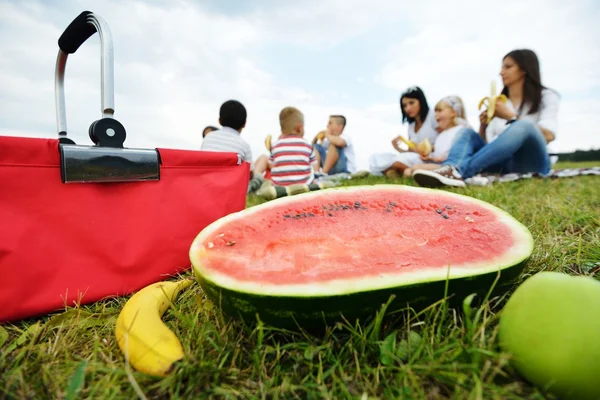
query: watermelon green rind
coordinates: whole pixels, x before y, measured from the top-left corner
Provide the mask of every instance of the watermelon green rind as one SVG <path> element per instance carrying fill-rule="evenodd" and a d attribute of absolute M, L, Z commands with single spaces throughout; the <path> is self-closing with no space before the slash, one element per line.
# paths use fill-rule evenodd
<path fill-rule="evenodd" d="M 298 326 L 308 329 L 321 327 L 345 320 L 351 323 L 358 319 L 364 321 L 373 316 L 378 309 L 389 301 L 392 294 L 394 298 L 387 309 L 387 313 L 408 308 L 419 311 L 443 299 L 447 292 L 449 305 L 453 307 L 460 305 L 464 297 L 474 292 L 483 299 L 492 288 L 492 296 L 503 293 L 520 275 L 526 263 L 525 260 L 510 268 L 506 268 L 498 272 L 490 272 L 485 274 L 454 279 L 449 281 L 443 280 L 342 295 L 309 297 L 258 295 L 224 288 L 207 279 L 196 271 L 196 277 L 207 297 L 222 309 L 225 314 L 238 317 L 249 323 L 256 321 L 257 314 L 264 323 L 274 326 L 293 329 Z"/>

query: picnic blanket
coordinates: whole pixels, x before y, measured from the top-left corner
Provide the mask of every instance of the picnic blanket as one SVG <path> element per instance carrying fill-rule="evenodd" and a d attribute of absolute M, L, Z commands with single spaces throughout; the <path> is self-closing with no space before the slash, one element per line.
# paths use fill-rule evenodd
<path fill-rule="evenodd" d="M 496 183 L 511 182 L 519 180 L 534 178 L 551 179 L 570 177 L 594 175 L 600 176 L 600 167 L 591 167 L 587 168 L 576 168 L 556 170 L 551 170 L 549 174 L 545 175 L 537 173 L 512 173 L 500 175 L 496 174 L 480 174 L 465 180 L 465 183 L 469 185 L 486 186 Z"/>

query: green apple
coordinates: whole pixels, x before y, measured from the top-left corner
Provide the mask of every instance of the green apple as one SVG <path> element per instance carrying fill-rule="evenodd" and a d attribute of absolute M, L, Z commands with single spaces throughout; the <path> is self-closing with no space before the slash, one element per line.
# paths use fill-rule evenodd
<path fill-rule="evenodd" d="M 541 272 L 527 279 L 510 297 L 500 315 L 498 339 L 501 349 L 512 355 L 512 362 L 516 370 L 524 377 L 537 386 L 557 395 L 562 399 L 600 399 L 600 282 L 588 276 L 571 276 L 563 273 L 551 272 Z"/>

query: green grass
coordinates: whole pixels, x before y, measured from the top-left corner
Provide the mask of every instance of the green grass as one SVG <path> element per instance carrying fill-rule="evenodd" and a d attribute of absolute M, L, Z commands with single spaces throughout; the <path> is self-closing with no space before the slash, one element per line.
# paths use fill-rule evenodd
<path fill-rule="evenodd" d="M 417 320 L 412 314 L 384 319 L 378 318 L 366 326 L 337 325 L 321 336 L 281 331 L 264 326 L 246 326 L 236 321 L 228 321 L 205 299 L 199 285 L 194 285 L 180 295 L 173 309 L 166 312 L 164 319 L 182 341 L 187 357 L 167 378 L 157 379 L 135 372 L 128 378 L 123 356 L 116 343 L 113 331 L 117 315 L 128 298 L 119 298 L 67 310 L 47 317 L 0 326 L 0 398 L 19 399 L 83 398 L 96 399 L 127 399 L 138 398 L 134 386 L 138 385 L 146 397 L 151 399 L 244 398 L 308 398 L 499 399 L 541 399 L 550 397 L 521 379 L 510 367 L 509 355 L 501 353 L 496 345 L 497 315 L 503 299 L 494 299 L 468 314 L 446 309 L 442 304 L 434 305 Z M 535 249 L 524 276 L 543 270 L 585 273 L 588 263 L 600 261 L 600 179 L 595 176 L 551 180 L 533 179 L 484 187 L 451 190 L 489 202 L 506 210 L 528 227 L 536 240 Z M 385 178 L 369 178 L 347 184 L 366 184 L 389 183 Z M 249 196 L 248 207 L 260 203 L 260 199 Z M 393 183 L 412 184 L 404 179 Z M 561 167 L 582 166 L 572 163 Z"/>

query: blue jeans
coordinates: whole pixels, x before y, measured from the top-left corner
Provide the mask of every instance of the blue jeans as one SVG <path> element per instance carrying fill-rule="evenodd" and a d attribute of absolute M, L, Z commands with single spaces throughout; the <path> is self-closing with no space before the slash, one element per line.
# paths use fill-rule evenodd
<path fill-rule="evenodd" d="M 331 175 L 341 173 L 348 173 L 347 166 L 347 158 L 344 151 L 346 149 L 335 146 L 338 152 L 339 157 L 333 168 L 327 173 Z M 319 152 L 321 161 L 320 162 L 320 167 L 322 167 L 325 161 L 327 152 L 327 148 L 320 144 L 316 143 L 313 147 Z"/>
<path fill-rule="evenodd" d="M 483 172 L 522 173 L 540 173 L 544 175 L 549 173 L 551 164 L 547 151 L 545 139 L 539 129 L 529 121 L 515 121 L 491 143 L 487 144 L 480 135 L 471 129 L 464 129 L 459 133 L 449 153 L 448 158 L 441 164 L 454 166 L 465 179 Z"/>

